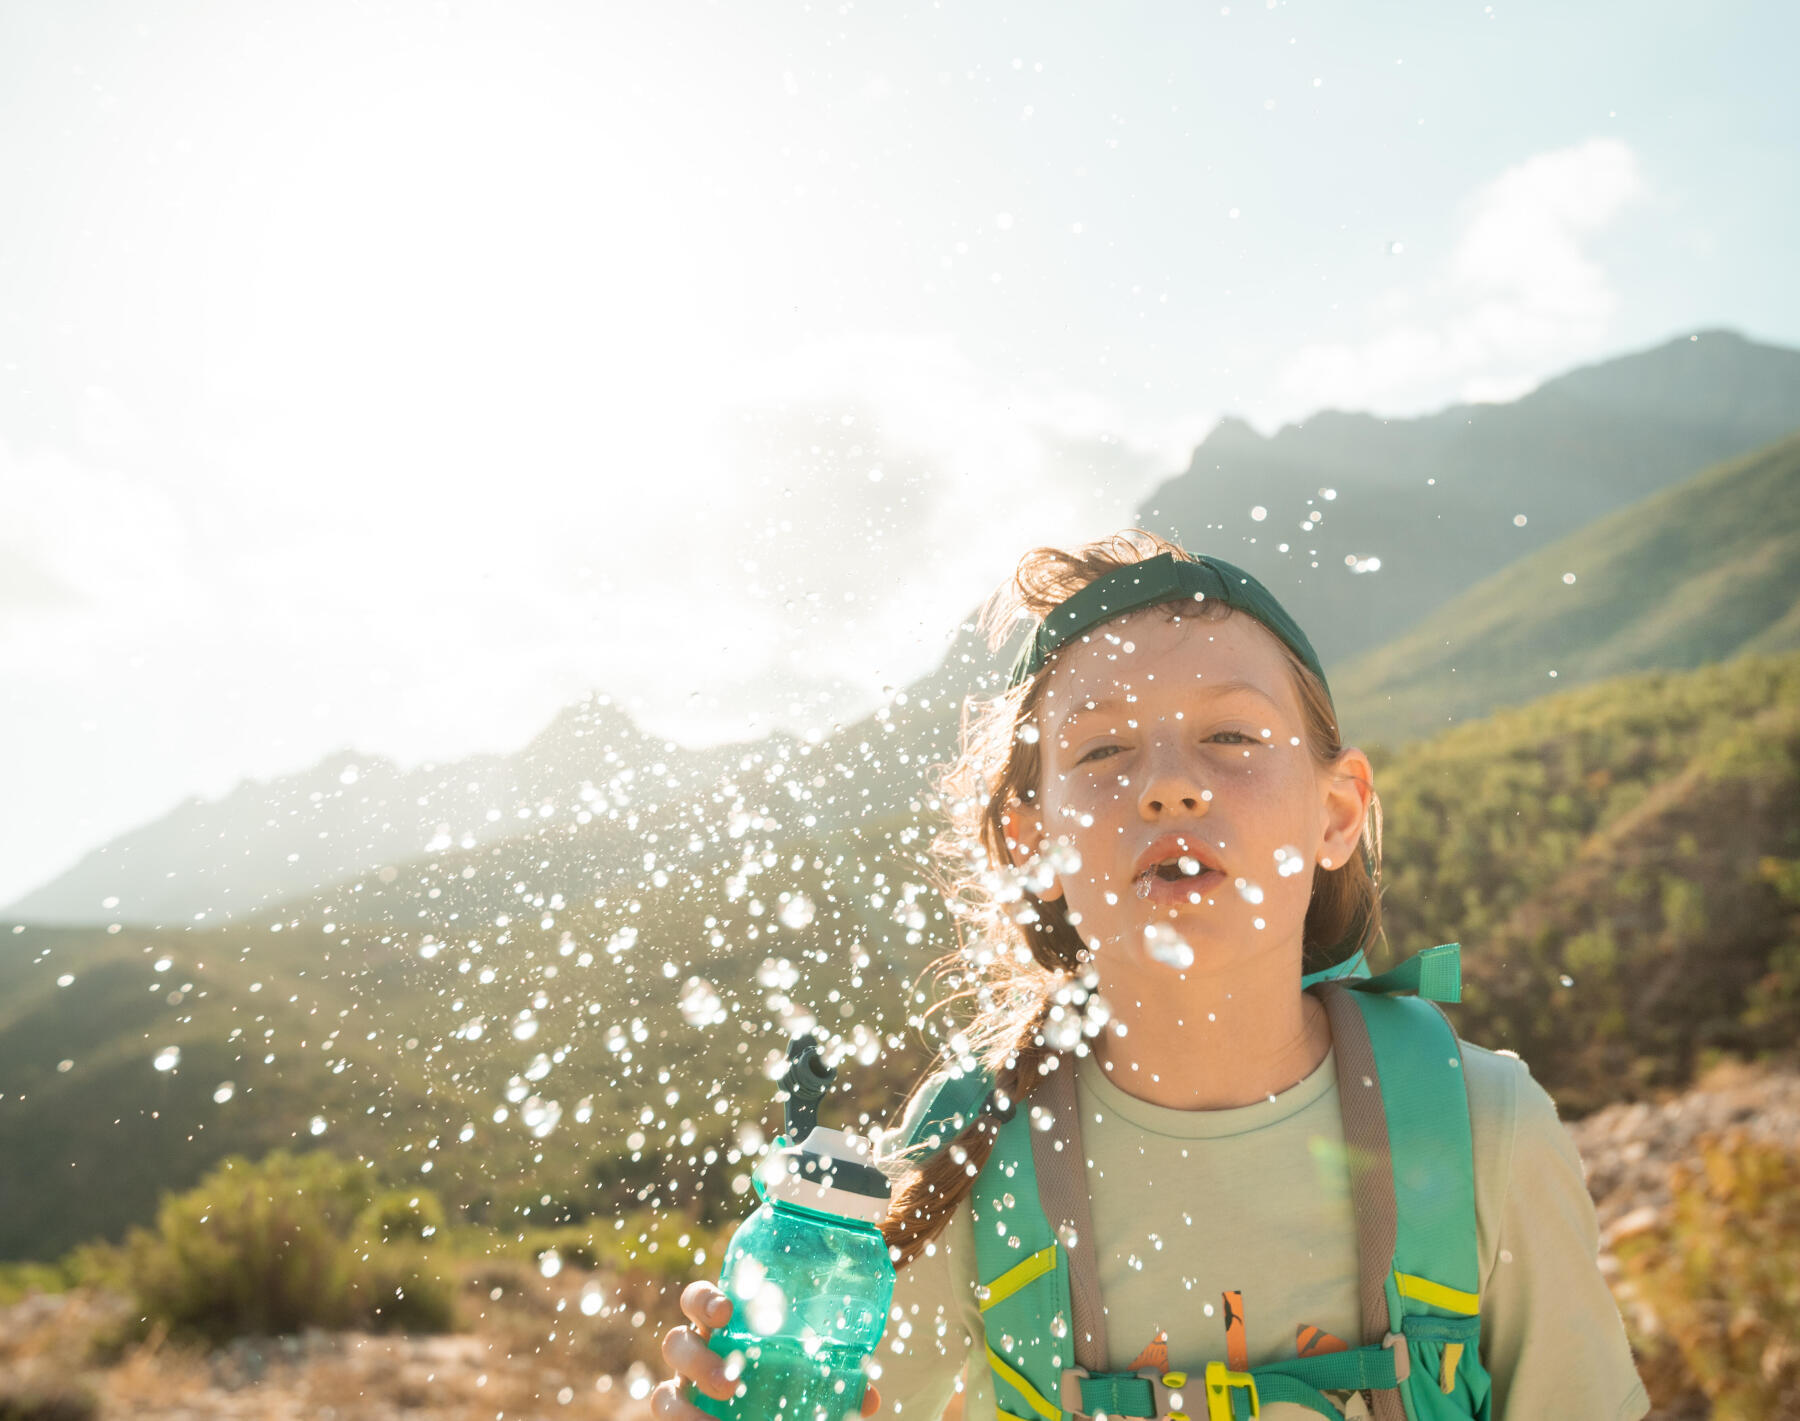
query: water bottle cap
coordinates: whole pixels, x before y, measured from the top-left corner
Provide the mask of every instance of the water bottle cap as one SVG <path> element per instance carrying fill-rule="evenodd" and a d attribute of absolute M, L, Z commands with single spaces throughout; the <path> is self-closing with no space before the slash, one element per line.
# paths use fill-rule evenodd
<path fill-rule="evenodd" d="M 777 1147 L 757 1170 L 760 1192 L 766 1199 L 786 1201 L 860 1222 L 878 1224 L 885 1219 L 892 1187 L 885 1175 L 875 1166 L 873 1150 L 867 1138 L 816 1125 L 800 1144 Z"/>

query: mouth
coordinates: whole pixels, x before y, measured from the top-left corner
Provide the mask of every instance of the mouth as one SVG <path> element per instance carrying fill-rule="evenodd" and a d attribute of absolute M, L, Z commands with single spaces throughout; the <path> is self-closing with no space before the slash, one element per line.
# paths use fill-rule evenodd
<path fill-rule="evenodd" d="M 1132 882 L 1135 895 L 1139 900 L 1170 906 L 1199 902 L 1223 885 L 1227 877 L 1212 851 L 1197 834 L 1166 834 L 1153 841 L 1138 860 Z"/>
<path fill-rule="evenodd" d="M 1139 900 L 1150 902 L 1158 906 L 1176 906 L 1184 904 L 1199 904 L 1216 891 L 1226 882 L 1226 875 L 1219 869 L 1206 867 L 1190 857 L 1185 862 L 1163 865 L 1140 872 L 1133 881 L 1134 893 Z"/>

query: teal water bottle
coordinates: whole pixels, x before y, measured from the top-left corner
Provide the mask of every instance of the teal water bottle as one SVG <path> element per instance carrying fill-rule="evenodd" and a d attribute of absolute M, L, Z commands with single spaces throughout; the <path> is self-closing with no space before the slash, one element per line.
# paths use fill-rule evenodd
<path fill-rule="evenodd" d="M 879 1225 L 886 1213 L 890 1190 L 866 1139 L 816 1125 L 818 1103 L 836 1074 L 820 1057 L 810 1033 L 790 1043 L 788 1066 L 780 1084 L 786 1095 L 786 1134 L 753 1176 L 762 1204 L 735 1232 L 722 1261 L 721 1285 L 734 1306 L 728 1323 L 712 1332 L 708 1346 L 740 1370 L 736 1397 L 723 1402 L 693 1391 L 689 1398 L 702 1412 L 725 1421 L 839 1421 L 859 1414 L 867 1379 L 862 1367 L 882 1340 L 896 1277 Z"/>

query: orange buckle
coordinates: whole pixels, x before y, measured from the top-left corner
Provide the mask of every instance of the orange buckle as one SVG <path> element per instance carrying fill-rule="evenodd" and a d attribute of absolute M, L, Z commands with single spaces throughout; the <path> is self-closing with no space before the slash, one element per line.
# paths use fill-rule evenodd
<path fill-rule="evenodd" d="M 1233 1390 L 1247 1391 L 1249 1407 L 1247 1416 L 1251 1421 L 1260 1416 L 1260 1402 L 1254 1377 L 1250 1373 L 1230 1371 L 1225 1363 L 1215 1361 L 1208 1364 L 1204 1379 L 1209 1421 L 1247 1421 L 1237 1412 Z"/>

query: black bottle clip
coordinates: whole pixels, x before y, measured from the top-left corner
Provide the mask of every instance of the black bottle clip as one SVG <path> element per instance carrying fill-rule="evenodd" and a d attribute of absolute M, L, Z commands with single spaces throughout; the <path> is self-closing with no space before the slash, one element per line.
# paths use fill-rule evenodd
<path fill-rule="evenodd" d="M 785 1092 L 785 1134 L 790 1144 L 801 1144 L 816 1125 L 819 1102 L 830 1087 L 836 1076 L 836 1068 L 826 1065 L 818 1050 L 817 1038 L 810 1032 L 790 1041 L 787 1066 L 778 1083 L 780 1091 Z"/>

